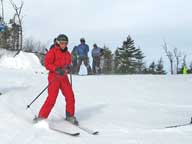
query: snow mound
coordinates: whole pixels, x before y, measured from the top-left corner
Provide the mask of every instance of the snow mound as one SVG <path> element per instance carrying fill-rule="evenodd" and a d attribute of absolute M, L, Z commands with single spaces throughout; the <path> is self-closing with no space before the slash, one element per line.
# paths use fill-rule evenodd
<path fill-rule="evenodd" d="M 0 67 L 10 68 L 26 70 L 35 71 L 45 71 L 44 67 L 41 65 L 40 61 L 36 55 L 31 53 L 21 52 L 15 57 L 11 56 L 6 54 L 2 56 L 2 58 L 0 60 Z"/>

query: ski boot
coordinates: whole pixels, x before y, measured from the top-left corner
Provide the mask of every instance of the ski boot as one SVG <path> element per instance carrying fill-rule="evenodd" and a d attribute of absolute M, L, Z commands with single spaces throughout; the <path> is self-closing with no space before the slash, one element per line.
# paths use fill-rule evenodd
<path fill-rule="evenodd" d="M 44 118 L 41 118 L 35 115 L 34 119 L 33 117 L 33 122 L 34 124 L 39 122 L 40 121 L 44 120 Z"/>
<path fill-rule="evenodd" d="M 76 118 L 75 116 L 70 116 L 70 115 L 67 111 L 66 116 L 66 120 L 71 123 L 78 126 L 79 124 L 79 123 Z"/>

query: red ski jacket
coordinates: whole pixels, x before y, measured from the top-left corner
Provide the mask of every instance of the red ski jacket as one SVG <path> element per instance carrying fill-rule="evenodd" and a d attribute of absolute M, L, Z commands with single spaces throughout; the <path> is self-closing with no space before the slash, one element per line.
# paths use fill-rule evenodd
<path fill-rule="evenodd" d="M 56 45 L 51 49 L 50 49 L 46 55 L 44 63 L 47 70 L 49 70 L 49 74 L 53 73 L 56 74 L 55 71 L 55 70 L 57 67 L 66 68 L 64 67 L 68 65 L 71 64 L 71 53 L 70 55 L 69 51 L 65 50 L 67 51 L 61 51 L 60 47 L 57 45 Z"/>

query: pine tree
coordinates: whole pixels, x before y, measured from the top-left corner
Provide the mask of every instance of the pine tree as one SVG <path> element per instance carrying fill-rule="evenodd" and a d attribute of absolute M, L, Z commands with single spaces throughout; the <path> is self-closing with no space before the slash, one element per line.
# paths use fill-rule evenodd
<path fill-rule="evenodd" d="M 11 29 L 7 27 L 3 30 L 5 31 L 0 32 L 0 46 L 1 48 L 10 49 L 12 47 L 11 42 Z"/>
<path fill-rule="evenodd" d="M 179 74 L 182 74 L 183 72 L 184 67 L 187 68 L 186 59 L 186 55 L 184 55 L 183 60 L 183 62 L 180 69 L 179 70 Z"/>
<path fill-rule="evenodd" d="M 156 65 L 154 61 L 149 65 L 148 73 L 151 74 L 156 74 Z"/>
<path fill-rule="evenodd" d="M 119 73 L 120 57 L 119 53 L 118 48 L 115 52 L 114 57 L 114 69 L 113 67 L 114 71 L 113 69 L 114 73 Z"/>
<path fill-rule="evenodd" d="M 134 45 L 134 39 L 133 41 L 130 35 L 127 38 L 127 40 L 123 42 L 123 43 L 122 47 L 118 48 L 115 52 L 115 72 L 118 73 L 124 74 L 129 73 L 129 74 L 136 73 L 136 68 L 137 60 L 136 55 L 138 56 L 137 54 L 139 53 L 139 49 L 136 49 Z"/>
<path fill-rule="evenodd" d="M 104 64 L 100 63 L 104 66 L 102 66 L 102 71 L 105 75 L 106 74 L 112 73 L 112 68 L 113 58 L 111 50 L 105 46 L 103 48 L 103 55 L 101 59 L 103 60 L 100 60 L 104 62 L 102 63 Z"/>
<path fill-rule="evenodd" d="M 136 73 L 140 73 L 138 74 L 144 73 L 145 67 L 145 63 L 143 61 L 144 57 L 145 57 L 143 53 L 140 48 L 139 46 L 138 51 L 135 55 L 136 61 L 135 68 L 136 66 Z"/>
<path fill-rule="evenodd" d="M 156 66 L 156 74 L 166 74 L 166 72 L 164 70 L 163 62 L 162 58 L 160 58 Z"/>
<path fill-rule="evenodd" d="M 188 73 L 192 74 L 192 63 L 191 61 L 189 68 Z"/>

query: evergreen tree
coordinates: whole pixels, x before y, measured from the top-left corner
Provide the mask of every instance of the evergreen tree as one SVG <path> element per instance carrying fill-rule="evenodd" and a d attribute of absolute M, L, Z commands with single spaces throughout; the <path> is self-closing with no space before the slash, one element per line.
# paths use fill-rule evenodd
<path fill-rule="evenodd" d="M 156 74 L 156 65 L 154 61 L 149 65 L 148 73 L 151 74 Z"/>
<path fill-rule="evenodd" d="M 156 66 L 156 74 L 166 74 L 166 72 L 164 70 L 163 62 L 162 58 L 160 58 Z"/>
<path fill-rule="evenodd" d="M 140 73 L 138 74 L 144 73 L 145 67 L 145 65 L 143 61 L 144 57 L 145 57 L 140 48 L 139 46 L 137 53 L 135 55 L 136 61 L 135 65 L 136 69 L 136 73 Z"/>
<path fill-rule="evenodd" d="M 119 73 L 120 57 L 119 53 L 118 48 L 115 52 L 114 57 L 114 73 Z"/>
<path fill-rule="evenodd" d="M 5 31 L 1 31 L 0 34 L 0 46 L 1 48 L 10 49 L 12 47 L 11 42 L 11 29 L 7 27 L 3 30 Z"/>
<path fill-rule="evenodd" d="M 183 69 L 186 68 L 187 68 L 186 59 L 186 54 L 183 58 L 183 62 L 181 68 L 179 70 L 179 74 L 182 74 L 183 73 Z"/>
<path fill-rule="evenodd" d="M 136 73 L 136 67 L 137 61 L 136 54 L 138 58 L 138 55 L 137 54 L 139 53 L 139 49 L 136 49 L 134 45 L 134 39 L 133 41 L 130 35 L 127 38 L 127 40 L 123 42 L 123 43 L 122 47 L 118 48 L 115 52 L 115 72 L 118 73 L 126 74 L 127 73 Z"/>
<path fill-rule="evenodd" d="M 147 67 L 145 66 L 142 73 L 145 74 L 149 74 L 149 71 Z"/>
<path fill-rule="evenodd" d="M 101 65 L 103 65 L 102 67 L 102 71 L 105 75 L 106 74 L 112 73 L 112 68 L 113 58 L 111 50 L 108 49 L 110 48 L 108 48 L 105 46 L 104 45 L 103 52 L 102 51 L 103 55 L 101 59 Z"/>
<path fill-rule="evenodd" d="M 192 63 L 191 61 L 189 68 L 188 73 L 192 74 Z"/>
<path fill-rule="evenodd" d="M 13 24 L 12 25 L 8 27 L 9 26 L 4 27 L 6 28 L 2 30 L 4 31 L 0 31 L 0 47 L 5 49 L 12 50 L 18 50 L 19 43 L 18 38 L 18 31 L 19 27 L 17 25 Z"/>

